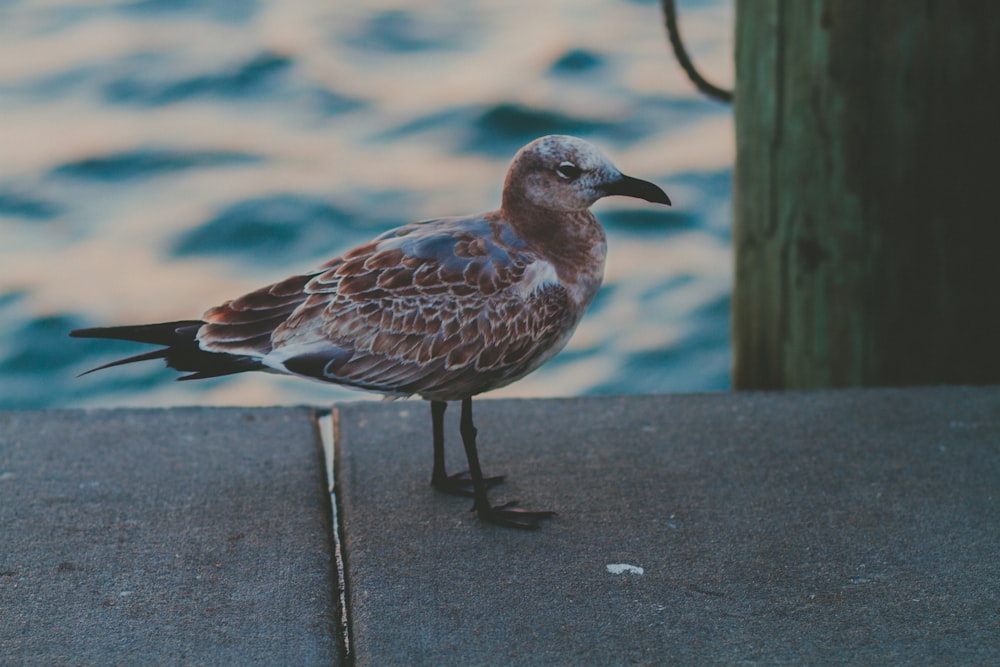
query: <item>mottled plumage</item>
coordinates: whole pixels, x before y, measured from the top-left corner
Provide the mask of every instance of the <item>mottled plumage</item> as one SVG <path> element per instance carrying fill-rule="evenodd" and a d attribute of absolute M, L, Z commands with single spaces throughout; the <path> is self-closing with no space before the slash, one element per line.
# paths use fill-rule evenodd
<path fill-rule="evenodd" d="M 501 209 L 491 213 L 418 222 L 394 229 L 314 270 L 262 288 L 206 311 L 202 319 L 165 324 L 77 330 L 73 336 L 119 338 L 163 345 L 162 349 L 102 366 L 163 357 L 169 366 L 189 373 L 181 379 L 196 379 L 252 370 L 270 370 L 397 396 L 417 395 L 432 401 L 435 437 L 434 485 L 443 490 L 474 495 L 479 516 L 497 523 L 533 528 L 539 519 L 552 514 L 489 506 L 476 456 L 470 397 L 514 382 L 550 359 L 566 344 L 601 284 L 606 250 L 605 234 L 588 207 L 603 196 L 618 194 L 669 204 L 667 196 L 655 185 L 622 175 L 596 148 L 574 137 L 548 136 L 529 144 L 516 155 L 507 174 Z M 472 476 L 445 476 L 440 420 L 446 401 L 463 400 L 463 434 Z"/>
<path fill-rule="evenodd" d="M 355 249 L 315 271 L 262 289 L 208 311 L 197 337 L 201 349 L 257 358 L 272 368 L 331 382 L 397 395 L 417 394 L 428 399 L 457 400 L 508 384 L 531 371 L 564 344 L 594 292 L 586 289 L 576 298 L 558 281 L 552 266 L 494 217 L 453 218 L 410 224 Z"/>

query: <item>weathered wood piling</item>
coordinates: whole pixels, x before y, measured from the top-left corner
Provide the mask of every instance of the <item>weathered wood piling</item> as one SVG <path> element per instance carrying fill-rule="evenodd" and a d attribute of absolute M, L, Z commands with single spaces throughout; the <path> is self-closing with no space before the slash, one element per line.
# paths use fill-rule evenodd
<path fill-rule="evenodd" d="M 1000 382 L 1000 108 L 996 102 L 1000 80 L 1000 2 L 964 0 L 737 0 L 736 69 L 735 285 L 733 301 L 734 387 L 767 389 L 862 385 Z"/>

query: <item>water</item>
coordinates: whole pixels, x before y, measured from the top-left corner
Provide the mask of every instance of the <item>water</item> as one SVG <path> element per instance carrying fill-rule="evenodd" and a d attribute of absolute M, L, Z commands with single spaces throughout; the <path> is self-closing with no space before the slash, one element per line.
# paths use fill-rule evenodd
<path fill-rule="evenodd" d="M 315 265 L 393 226 L 417 219 L 495 209 L 507 163 L 517 148 L 543 133 L 572 133 L 598 144 L 626 173 L 660 183 L 675 201 L 672 210 L 615 198 L 594 208 L 608 230 L 610 251 L 605 286 L 567 349 L 535 374 L 493 395 L 536 396 L 715 390 L 729 386 L 730 178 L 734 151 L 730 108 L 700 98 L 672 61 L 656 2 L 616 0 L 440 0 L 413 5 L 399 0 L 320 2 L 300 0 L 98 1 L 0 0 L 0 408 L 328 403 L 364 395 L 336 387 L 262 374 L 180 384 L 156 361 L 76 378 L 85 369 L 146 347 L 66 337 L 72 327 L 190 319 L 218 302 Z M 732 7 L 729 0 L 681 1 L 681 26 L 699 64 L 716 80 L 731 82 Z"/>

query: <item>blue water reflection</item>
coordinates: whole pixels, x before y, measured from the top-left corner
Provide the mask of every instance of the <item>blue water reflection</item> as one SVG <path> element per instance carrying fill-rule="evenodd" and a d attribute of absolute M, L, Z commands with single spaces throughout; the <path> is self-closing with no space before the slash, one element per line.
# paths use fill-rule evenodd
<path fill-rule="evenodd" d="M 517 148 L 543 133 L 577 134 L 599 145 L 628 173 L 661 183 L 676 205 L 662 210 L 625 200 L 604 200 L 595 210 L 608 229 L 610 252 L 605 285 L 572 343 L 545 368 L 497 394 L 534 396 L 726 389 L 729 382 L 730 183 L 733 151 L 730 108 L 700 98 L 680 74 L 667 48 L 656 3 L 595 0 L 548 3 L 490 0 L 436 0 L 416 10 L 408 3 L 317 3 L 305 0 L 140 0 L 135 2 L 63 3 L 0 2 L 0 341 L 0 408 L 38 408 L 50 406 L 321 403 L 364 396 L 347 390 L 261 374 L 180 385 L 156 362 L 76 378 L 90 367 L 142 349 L 125 343 L 67 338 L 73 327 L 192 318 L 224 299 L 311 267 L 389 228 L 417 219 L 495 209 L 507 163 Z M 682 4 L 685 33 L 701 64 L 722 81 L 731 76 L 731 1 L 694 0 Z"/>

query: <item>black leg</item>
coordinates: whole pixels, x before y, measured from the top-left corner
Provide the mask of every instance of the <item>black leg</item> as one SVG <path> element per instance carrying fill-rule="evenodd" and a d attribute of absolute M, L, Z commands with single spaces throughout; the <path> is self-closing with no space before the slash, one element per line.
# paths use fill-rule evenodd
<path fill-rule="evenodd" d="M 462 410 L 460 424 L 460 430 L 467 457 L 472 480 L 474 502 L 473 509 L 481 520 L 505 526 L 527 529 L 539 528 L 539 520 L 555 516 L 556 512 L 542 511 L 535 512 L 517 508 L 513 502 L 498 506 L 490 506 L 487 494 L 488 485 L 484 479 L 478 458 L 476 442 L 477 430 L 474 425 L 472 411 L 472 398 L 467 398 L 462 400 Z"/>
<path fill-rule="evenodd" d="M 454 495 L 469 497 L 474 497 L 474 489 L 471 476 L 468 471 L 457 473 L 449 476 L 446 471 L 444 443 L 444 416 L 448 403 L 444 401 L 431 400 L 431 409 L 434 453 L 431 484 L 437 490 Z M 491 488 L 503 482 L 503 476 L 496 476 L 484 479 L 487 488 Z"/>
<path fill-rule="evenodd" d="M 432 420 L 434 453 L 432 477 L 431 483 L 436 488 L 441 488 L 447 478 L 445 467 L 444 439 L 443 426 L 444 414 L 447 408 L 447 402 L 432 400 L 430 403 Z"/>

